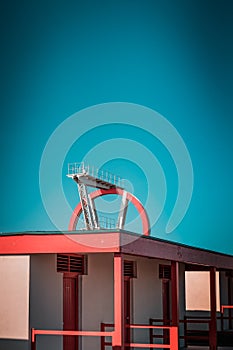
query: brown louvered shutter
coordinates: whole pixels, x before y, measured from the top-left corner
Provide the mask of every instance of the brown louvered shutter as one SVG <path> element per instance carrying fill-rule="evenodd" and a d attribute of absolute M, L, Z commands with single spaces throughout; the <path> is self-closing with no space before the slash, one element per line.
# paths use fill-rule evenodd
<path fill-rule="evenodd" d="M 125 260 L 124 263 L 124 276 L 127 277 L 132 278 L 136 278 L 137 276 L 137 266 L 135 261 L 129 261 Z"/>
<path fill-rule="evenodd" d="M 164 279 L 171 280 L 171 266 L 169 265 L 159 265 L 159 277 L 160 279 Z"/>
<path fill-rule="evenodd" d="M 73 273 L 86 274 L 87 266 L 87 260 L 86 256 L 82 255 L 79 256 L 77 255 L 57 254 L 57 272 L 66 273 Z"/>

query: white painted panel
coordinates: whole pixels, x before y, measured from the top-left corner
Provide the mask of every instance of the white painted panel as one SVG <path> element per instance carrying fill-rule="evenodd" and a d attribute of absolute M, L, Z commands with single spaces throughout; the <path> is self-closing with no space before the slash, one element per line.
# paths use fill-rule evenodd
<path fill-rule="evenodd" d="M 63 274 L 56 271 L 56 254 L 36 254 L 31 256 L 31 282 L 30 305 L 30 327 L 43 330 L 48 329 L 63 330 Z M 62 336 L 51 336 L 37 335 L 37 350 L 62 350 Z"/>
<path fill-rule="evenodd" d="M 0 328 L 0 338 L 17 339 L 29 339 L 29 280 L 30 256 L 0 256 Z"/>
<path fill-rule="evenodd" d="M 200 311 L 210 311 L 210 273 L 207 271 L 185 271 L 185 290 L 186 306 L 186 310 L 191 311 L 197 310 Z M 220 311 L 220 302 L 219 279 L 219 272 L 216 272 L 216 303 L 217 311 Z"/>

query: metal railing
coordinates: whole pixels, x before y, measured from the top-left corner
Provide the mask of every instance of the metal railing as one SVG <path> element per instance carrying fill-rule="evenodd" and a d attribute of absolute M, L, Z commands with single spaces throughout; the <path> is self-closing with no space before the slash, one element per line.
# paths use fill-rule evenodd
<path fill-rule="evenodd" d="M 163 330 L 163 332 L 161 334 L 155 333 L 153 329 L 150 329 L 150 343 L 153 343 L 154 341 L 154 339 L 163 339 L 163 341 L 165 344 L 169 342 L 169 331 L 165 330 Z M 171 320 L 167 320 L 165 323 L 164 319 L 150 318 L 149 320 L 149 324 L 152 325 L 161 326 L 165 325 L 167 326 L 171 326 Z"/>
<path fill-rule="evenodd" d="M 72 176 L 77 175 L 88 175 L 101 180 L 115 185 L 116 186 L 120 187 L 124 187 L 124 181 L 121 177 L 110 172 L 105 170 L 102 170 L 93 166 L 88 165 L 83 162 L 79 163 L 69 163 L 68 166 L 68 175 Z"/>
<path fill-rule="evenodd" d="M 179 338 L 184 339 L 185 345 L 186 346 L 188 345 L 188 341 L 190 340 L 194 341 L 195 340 L 199 342 L 204 342 L 208 344 L 209 346 L 210 342 L 210 332 L 211 322 L 210 318 L 206 317 L 184 316 L 184 320 L 180 320 L 179 322 L 184 324 L 184 335 Z M 200 329 L 201 324 L 202 325 L 206 325 L 206 329 Z M 189 328 L 188 325 L 193 325 L 192 329 Z"/>
<path fill-rule="evenodd" d="M 148 330 L 153 329 L 162 330 L 167 330 L 169 333 L 169 343 L 165 344 L 154 344 L 150 342 L 151 343 L 134 343 L 130 341 L 129 343 L 125 343 L 124 346 L 132 348 L 156 348 L 163 349 L 178 350 L 178 327 L 172 326 L 157 326 L 141 324 L 130 324 L 125 326 L 127 327 L 125 328 L 136 329 L 146 329 Z M 101 350 L 105 350 L 105 347 L 109 346 L 113 346 L 111 342 L 105 339 L 106 335 L 101 340 Z M 106 328 L 113 328 L 115 324 L 109 323 L 101 323 L 101 329 L 102 333 L 105 333 Z"/>
<path fill-rule="evenodd" d="M 32 328 L 31 335 L 31 350 L 36 350 L 36 339 L 38 335 L 42 335 L 61 336 L 90 336 L 101 337 L 110 336 L 112 337 L 114 333 L 114 331 L 109 332 L 93 331 L 77 331 L 57 330 L 39 330 Z"/>
<path fill-rule="evenodd" d="M 224 328 L 224 320 L 228 320 L 228 325 L 229 329 L 233 330 L 232 329 L 233 325 L 232 313 L 233 309 L 233 305 L 221 305 L 221 329 L 223 332 Z M 224 311 L 227 310 L 228 310 L 228 316 L 225 316 L 224 318 Z"/>
<path fill-rule="evenodd" d="M 98 225 L 100 229 L 115 229 L 116 227 L 116 220 L 113 218 L 108 217 L 100 215 L 98 219 Z"/>

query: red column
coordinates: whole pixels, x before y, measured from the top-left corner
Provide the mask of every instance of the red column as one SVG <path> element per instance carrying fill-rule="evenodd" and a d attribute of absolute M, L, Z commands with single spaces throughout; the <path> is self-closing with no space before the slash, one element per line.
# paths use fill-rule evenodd
<path fill-rule="evenodd" d="M 172 261 L 171 264 L 171 281 L 172 301 L 172 325 L 175 326 L 179 326 L 179 267 L 178 262 Z"/>
<path fill-rule="evenodd" d="M 216 313 L 216 268 L 212 267 L 211 266 L 210 273 L 210 300 L 211 310 L 210 315 L 211 313 L 210 328 L 210 350 L 216 350 L 217 348 L 217 332 Z"/>
<path fill-rule="evenodd" d="M 119 254 L 114 254 L 114 318 L 115 330 L 114 334 L 112 338 L 112 342 L 113 350 L 123 350 L 124 328 L 124 282 L 123 263 L 123 259 L 121 255 Z"/>

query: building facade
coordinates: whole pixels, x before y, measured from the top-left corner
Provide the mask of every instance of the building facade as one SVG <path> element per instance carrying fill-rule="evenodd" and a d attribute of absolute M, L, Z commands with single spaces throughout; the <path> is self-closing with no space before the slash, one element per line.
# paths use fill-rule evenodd
<path fill-rule="evenodd" d="M 194 344 L 208 345 L 211 350 L 216 350 L 218 345 L 233 345 L 233 316 L 233 256 L 195 248 L 157 239 L 149 236 L 142 236 L 121 230 L 104 230 L 95 232 L 91 231 L 71 232 L 31 232 L 0 235 L 0 267 L 2 283 L 0 289 L 0 350 L 36 350 L 97 350 L 141 348 L 148 349 L 159 346 L 173 350 Z"/>

